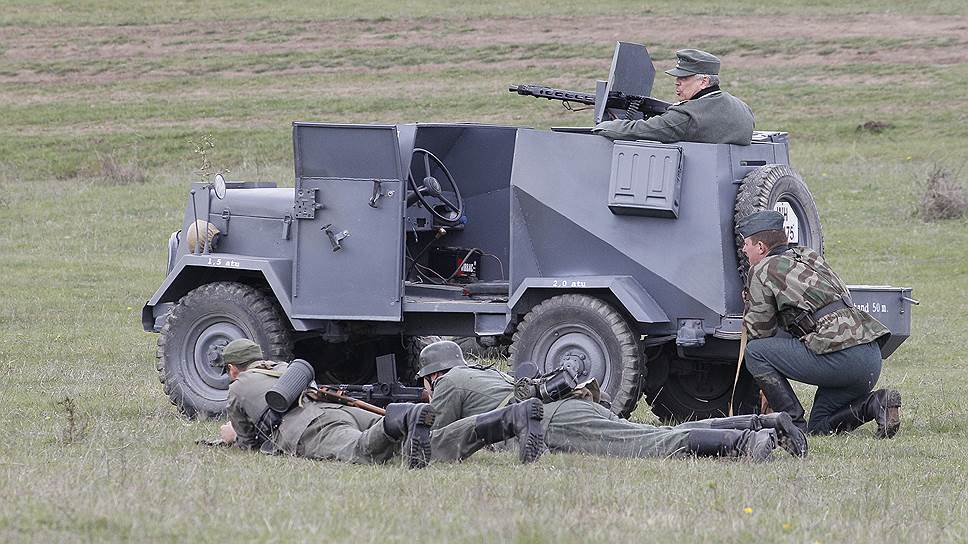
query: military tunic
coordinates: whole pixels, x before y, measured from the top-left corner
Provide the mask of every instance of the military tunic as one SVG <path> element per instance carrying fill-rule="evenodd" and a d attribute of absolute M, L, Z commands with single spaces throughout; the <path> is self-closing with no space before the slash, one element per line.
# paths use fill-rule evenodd
<path fill-rule="evenodd" d="M 623 420 L 601 405 L 580 398 L 570 398 L 545 404 L 543 424 L 546 443 L 551 452 L 569 452 L 626 457 L 662 457 L 686 455 L 688 428 L 709 428 L 708 423 L 697 422 L 683 428 L 657 427 Z M 514 387 L 504 375 L 496 370 L 462 366 L 451 369 L 435 383 L 431 404 L 439 415 L 435 425 L 445 425 L 458 418 L 477 415 L 492 410 L 509 401 Z"/>
<path fill-rule="evenodd" d="M 814 312 L 849 295 L 848 289 L 819 254 L 808 247 L 795 246 L 777 255 L 767 256 L 751 269 L 748 289 L 749 307 L 744 316 L 744 322 L 750 339 L 772 337 L 779 326 L 786 330 L 802 310 Z M 804 345 L 816 354 L 824 354 L 871 342 L 888 334 L 888 330 L 870 315 L 849 305 L 819 318 L 815 330 L 802 338 Z"/>
<path fill-rule="evenodd" d="M 829 431 L 827 417 L 854 401 L 869 394 L 879 377 L 882 365 L 879 348 L 876 341 L 889 335 L 889 331 L 873 317 L 849 304 L 817 318 L 815 329 L 799 339 L 777 334 L 779 329 L 787 329 L 798 314 L 805 310 L 812 313 L 840 300 L 850 300 L 847 287 L 819 254 L 808 247 L 777 248 L 751 269 L 747 289 L 748 307 L 744 317 L 744 325 L 750 339 L 745 358 L 747 368 L 758 382 L 787 378 L 818 386 L 808 425 L 809 433 L 822 434 Z"/>
<path fill-rule="evenodd" d="M 274 430 L 268 425 L 271 414 L 264 396 L 288 365 L 284 363 L 260 362 L 242 372 L 229 388 L 228 418 L 237 434 L 235 445 L 244 449 L 257 449 L 270 454 L 282 453 L 316 459 L 330 459 L 361 464 L 387 463 L 399 452 L 401 443 L 386 434 L 381 416 L 365 410 L 340 404 L 320 402 L 306 402 L 289 410 Z M 431 438 L 432 459 L 440 461 L 458 461 L 468 457 L 485 445 L 476 435 L 474 417 L 434 429 Z"/>
<path fill-rule="evenodd" d="M 739 99 L 724 91 L 716 89 L 701 96 L 674 104 L 663 114 L 642 120 L 617 120 L 600 122 L 592 132 L 614 140 L 650 140 L 668 143 L 680 141 L 750 145 L 754 126 L 754 116 L 749 106 Z"/>

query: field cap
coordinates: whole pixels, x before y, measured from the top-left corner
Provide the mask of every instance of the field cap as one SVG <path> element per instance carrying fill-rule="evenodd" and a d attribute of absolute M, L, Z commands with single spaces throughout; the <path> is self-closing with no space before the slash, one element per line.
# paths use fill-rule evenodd
<path fill-rule="evenodd" d="M 771 210 L 765 210 L 756 212 L 739 220 L 736 225 L 737 231 L 742 237 L 747 238 L 759 232 L 771 230 L 783 230 L 783 215 L 777 211 Z"/>
<path fill-rule="evenodd" d="M 442 340 L 431 344 L 422 349 L 419 356 L 420 369 L 416 375 L 416 378 L 420 379 L 433 373 L 448 370 L 458 366 L 466 366 L 462 351 L 459 345 L 452 341 Z"/>
<path fill-rule="evenodd" d="M 667 70 L 664 72 L 670 76 L 679 77 L 684 77 L 698 74 L 713 75 L 719 75 L 720 63 L 719 58 L 707 52 L 695 49 L 682 49 L 676 51 L 677 63 L 673 69 Z"/>
<path fill-rule="evenodd" d="M 213 366 L 224 366 L 230 364 L 240 366 L 263 359 L 263 353 L 259 345 L 248 339 L 235 339 L 223 348 L 221 356 L 217 361 L 213 363 Z"/>

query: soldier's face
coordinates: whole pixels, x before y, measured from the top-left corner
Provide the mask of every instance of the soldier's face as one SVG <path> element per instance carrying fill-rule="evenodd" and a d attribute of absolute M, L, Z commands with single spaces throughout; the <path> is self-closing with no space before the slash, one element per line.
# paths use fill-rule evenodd
<path fill-rule="evenodd" d="M 688 100 L 705 87 L 706 78 L 696 75 L 689 75 L 691 76 L 676 77 L 675 92 L 678 97 L 683 100 Z"/>
<path fill-rule="evenodd" d="M 751 238 L 745 238 L 742 250 L 747 257 L 751 268 L 752 267 L 759 263 L 767 252 L 765 250 L 765 245 L 761 242 L 753 242 Z"/>

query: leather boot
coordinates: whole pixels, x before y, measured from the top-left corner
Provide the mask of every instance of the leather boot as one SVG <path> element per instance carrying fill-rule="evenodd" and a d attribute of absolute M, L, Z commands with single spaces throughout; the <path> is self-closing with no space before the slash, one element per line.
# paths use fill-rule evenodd
<path fill-rule="evenodd" d="M 777 443 L 776 434 L 773 429 L 764 429 L 757 431 L 748 430 L 706 429 L 697 429 L 688 431 L 687 440 L 687 449 L 698 456 L 715 456 L 739 458 L 745 458 L 756 462 L 765 461 L 776 447 Z"/>
<path fill-rule="evenodd" d="M 808 447 L 805 433 L 793 423 L 792 418 L 785 412 L 775 412 L 770 414 L 760 415 L 745 415 L 714 419 L 711 423 L 711 429 L 735 429 L 742 430 L 746 429 L 756 431 L 763 429 L 773 429 L 776 433 L 778 445 L 792 455 L 803 458 L 807 456 Z"/>
<path fill-rule="evenodd" d="M 477 416 L 475 431 L 478 437 L 486 444 L 494 444 L 517 436 L 519 444 L 519 460 L 523 463 L 529 463 L 537 460 L 546 449 L 544 439 L 542 420 L 544 411 L 543 404 L 539 399 L 533 398 L 506 407 L 497 409 Z"/>
<path fill-rule="evenodd" d="M 786 412 L 791 418 L 794 425 L 802 431 L 806 433 L 807 426 L 804 418 L 805 412 L 789 381 L 784 377 L 774 374 L 775 375 L 758 376 L 754 378 L 773 410 L 777 412 Z"/>
<path fill-rule="evenodd" d="M 866 398 L 857 400 L 828 417 L 830 432 L 835 433 L 848 432 L 869 421 L 876 421 L 877 425 L 875 436 L 879 438 L 892 438 L 900 428 L 900 415 L 901 397 L 898 391 L 891 389 L 881 389 L 871 392 Z"/>
<path fill-rule="evenodd" d="M 392 403 L 387 405 L 383 423 L 385 433 L 392 439 L 403 442 L 402 450 L 405 461 L 409 468 L 422 468 L 428 465 L 431 459 L 431 430 L 437 414 L 429 404 Z"/>

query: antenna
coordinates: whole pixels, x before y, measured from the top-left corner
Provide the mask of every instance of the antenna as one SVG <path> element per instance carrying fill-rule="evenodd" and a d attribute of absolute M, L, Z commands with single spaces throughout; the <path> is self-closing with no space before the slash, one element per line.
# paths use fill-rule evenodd
<path fill-rule="evenodd" d="M 197 208 L 195 196 L 196 192 L 193 188 L 190 193 L 192 199 L 194 219 L 194 222 L 191 228 L 196 228 L 196 241 L 192 253 L 197 255 L 199 247 L 198 240 L 199 233 L 198 232 L 198 221 Z M 190 228 L 189 231 L 190 234 Z"/>

